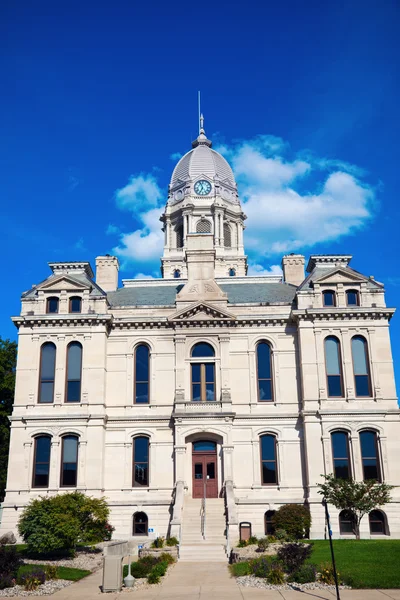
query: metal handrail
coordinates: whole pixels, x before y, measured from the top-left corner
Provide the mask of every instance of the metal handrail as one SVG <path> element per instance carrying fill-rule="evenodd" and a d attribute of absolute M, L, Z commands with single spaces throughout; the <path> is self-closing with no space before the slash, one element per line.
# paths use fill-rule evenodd
<path fill-rule="evenodd" d="M 206 516 L 206 483 L 204 483 L 203 488 L 203 495 L 201 507 L 201 533 L 204 540 L 205 538 Z"/>

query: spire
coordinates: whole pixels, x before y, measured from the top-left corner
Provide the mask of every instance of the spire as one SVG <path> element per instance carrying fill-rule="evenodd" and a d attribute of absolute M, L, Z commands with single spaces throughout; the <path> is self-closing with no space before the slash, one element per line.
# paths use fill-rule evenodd
<path fill-rule="evenodd" d="M 192 148 L 195 148 L 200 145 L 205 145 L 209 147 L 213 146 L 212 145 L 212 142 L 208 139 L 205 133 L 204 126 L 204 117 L 202 113 L 201 112 L 199 119 L 199 135 L 196 140 L 195 139 L 192 143 Z"/>

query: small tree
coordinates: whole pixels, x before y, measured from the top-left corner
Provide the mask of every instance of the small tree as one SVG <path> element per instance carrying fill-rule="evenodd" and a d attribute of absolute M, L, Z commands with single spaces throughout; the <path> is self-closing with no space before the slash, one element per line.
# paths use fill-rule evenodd
<path fill-rule="evenodd" d="M 395 487 L 382 483 L 378 483 L 374 480 L 370 480 L 359 482 L 352 479 L 346 479 L 335 478 L 332 473 L 324 477 L 325 483 L 321 484 L 317 484 L 320 489 L 318 493 L 322 495 L 328 503 L 333 504 L 338 510 L 348 510 L 354 515 L 353 526 L 353 531 L 357 539 L 360 539 L 360 524 L 363 517 L 374 509 L 382 506 L 390 502 L 390 491 Z"/>
<path fill-rule="evenodd" d="M 274 525 L 276 530 L 280 529 L 285 530 L 289 537 L 293 539 L 300 539 L 306 537 L 310 528 L 311 522 L 311 516 L 308 508 L 300 504 L 287 504 L 280 507 L 276 512 L 273 518 Z"/>

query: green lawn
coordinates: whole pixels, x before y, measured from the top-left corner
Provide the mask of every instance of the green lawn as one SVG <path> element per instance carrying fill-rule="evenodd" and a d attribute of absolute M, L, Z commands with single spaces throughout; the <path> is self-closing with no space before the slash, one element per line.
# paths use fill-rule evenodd
<path fill-rule="evenodd" d="M 77 581 L 89 575 L 92 571 L 68 567 L 63 567 L 61 566 L 57 568 L 57 578 L 62 579 L 73 581 Z M 34 571 L 40 569 L 44 570 L 46 565 L 36 564 L 25 564 L 18 568 L 18 575 L 20 575 Z"/>
<path fill-rule="evenodd" d="M 356 588 L 400 588 L 400 540 L 335 540 L 333 544 L 337 569 L 344 581 Z M 331 561 L 330 549 L 328 540 L 312 540 L 313 552 L 309 562 L 319 565 L 322 563 Z"/>

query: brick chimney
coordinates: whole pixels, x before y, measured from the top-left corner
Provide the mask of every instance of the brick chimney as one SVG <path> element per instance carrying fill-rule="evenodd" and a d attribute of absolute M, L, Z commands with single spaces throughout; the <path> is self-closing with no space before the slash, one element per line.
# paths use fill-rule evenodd
<path fill-rule="evenodd" d="M 283 256 L 282 263 L 283 275 L 285 283 L 291 284 L 297 286 L 299 286 L 303 282 L 305 278 L 304 273 L 304 269 L 305 259 L 303 255 L 297 254 L 292 254 Z"/>
<path fill-rule="evenodd" d="M 116 291 L 118 285 L 118 280 L 119 262 L 117 257 L 108 255 L 96 257 L 96 283 L 106 292 Z"/>

